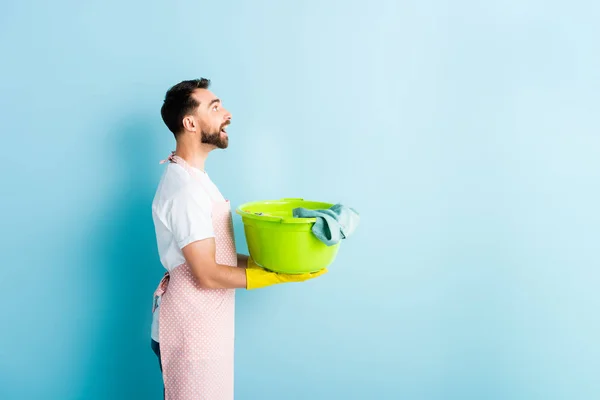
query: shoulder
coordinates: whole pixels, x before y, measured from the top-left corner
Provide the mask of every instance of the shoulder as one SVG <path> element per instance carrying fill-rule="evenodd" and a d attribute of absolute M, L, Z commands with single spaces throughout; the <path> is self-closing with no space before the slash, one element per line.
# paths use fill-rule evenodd
<path fill-rule="evenodd" d="M 195 204 L 199 206 L 206 206 L 210 200 L 208 196 L 194 180 L 190 174 L 177 164 L 171 163 L 166 168 L 158 185 L 152 206 L 154 210 L 160 210 L 175 203 L 180 204 Z"/>
<path fill-rule="evenodd" d="M 165 195 L 167 197 L 178 191 L 183 187 L 189 185 L 191 181 L 191 177 L 188 172 L 184 170 L 181 166 L 173 163 L 169 163 L 166 167 L 164 171 L 158 186 L 157 190 L 157 194 Z"/>

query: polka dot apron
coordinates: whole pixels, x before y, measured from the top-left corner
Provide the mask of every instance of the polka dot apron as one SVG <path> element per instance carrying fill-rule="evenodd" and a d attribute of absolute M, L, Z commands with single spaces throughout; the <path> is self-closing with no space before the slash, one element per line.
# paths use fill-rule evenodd
<path fill-rule="evenodd" d="M 155 292 L 155 297 L 161 296 L 159 312 L 159 335 L 161 359 L 166 400 L 233 400 L 234 377 L 234 313 L 235 293 L 234 289 L 204 289 L 198 286 L 188 265 L 185 263 L 178 266 L 164 276 Z M 216 263 L 237 267 L 237 255 L 234 240 L 230 201 L 217 201 L 211 198 L 213 204 L 212 219 L 216 245 Z M 195 171 L 181 158 L 172 154 L 167 160 L 179 164 L 202 184 Z"/>

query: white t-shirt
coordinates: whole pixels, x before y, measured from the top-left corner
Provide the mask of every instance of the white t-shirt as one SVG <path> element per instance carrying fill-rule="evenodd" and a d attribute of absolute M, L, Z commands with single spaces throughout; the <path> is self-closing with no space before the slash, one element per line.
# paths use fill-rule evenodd
<path fill-rule="evenodd" d="M 169 271 L 186 262 L 181 249 L 192 242 L 214 237 L 212 221 L 212 201 L 210 196 L 217 201 L 224 201 L 223 196 L 211 180 L 208 174 L 192 167 L 196 173 L 194 177 L 180 165 L 175 163 L 168 163 L 159 183 L 156 192 L 152 205 L 152 215 L 155 229 L 158 251 L 161 263 Z M 158 342 L 158 306 L 153 315 L 151 338 Z M 195 177 L 199 176 L 202 181 L 202 186 Z"/>

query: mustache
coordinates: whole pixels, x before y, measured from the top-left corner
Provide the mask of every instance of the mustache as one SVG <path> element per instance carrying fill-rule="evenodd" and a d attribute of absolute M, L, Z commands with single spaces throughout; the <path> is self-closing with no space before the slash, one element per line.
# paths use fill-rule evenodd
<path fill-rule="evenodd" d="M 220 129 L 222 129 L 227 126 L 230 125 L 231 121 L 227 121 L 221 125 Z"/>

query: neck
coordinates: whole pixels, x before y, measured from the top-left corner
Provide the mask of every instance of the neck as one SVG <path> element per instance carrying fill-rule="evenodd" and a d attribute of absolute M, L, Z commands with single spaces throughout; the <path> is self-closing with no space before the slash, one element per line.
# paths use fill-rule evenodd
<path fill-rule="evenodd" d="M 205 162 L 207 158 L 209 153 L 212 149 L 211 147 L 205 144 L 199 143 L 196 141 L 188 141 L 182 138 L 180 138 L 184 140 L 178 140 L 176 147 L 175 154 L 180 157 L 184 160 L 191 166 L 196 168 L 202 171 L 205 171 Z"/>

